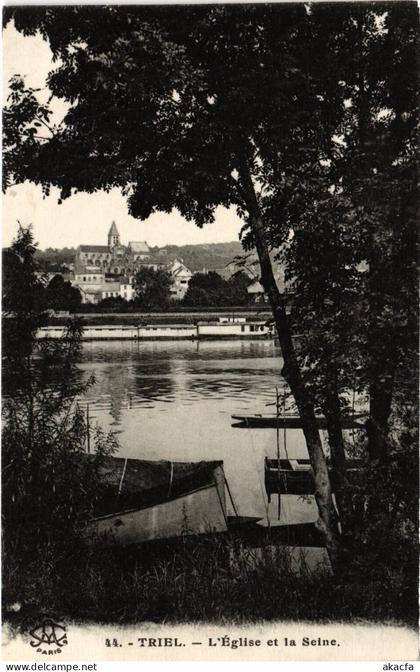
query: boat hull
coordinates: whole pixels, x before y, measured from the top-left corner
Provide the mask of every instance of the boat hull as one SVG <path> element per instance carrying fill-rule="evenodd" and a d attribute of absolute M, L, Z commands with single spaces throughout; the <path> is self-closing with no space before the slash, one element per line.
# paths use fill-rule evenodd
<path fill-rule="evenodd" d="M 232 415 L 232 427 L 245 428 L 279 428 L 302 429 L 302 421 L 300 416 L 270 416 L 256 415 L 250 416 Z M 341 425 L 343 429 L 359 429 L 363 428 L 363 416 L 359 415 L 342 417 Z M 321 415 L 316 418 L 319 429 L 327 429 L 327 423 L 326 418 Z"/>

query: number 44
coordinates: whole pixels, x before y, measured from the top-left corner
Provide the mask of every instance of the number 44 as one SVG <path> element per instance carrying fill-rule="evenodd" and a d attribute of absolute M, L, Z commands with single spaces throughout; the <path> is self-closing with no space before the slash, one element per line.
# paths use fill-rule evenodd
<path fill-rule="evenodd" d="M 118 647 L 122 646 L 118 641 L 116 638 L 110 639 L 111 638 L 106 638 L 105 641 L 105 645 L 108 647 Z"/>

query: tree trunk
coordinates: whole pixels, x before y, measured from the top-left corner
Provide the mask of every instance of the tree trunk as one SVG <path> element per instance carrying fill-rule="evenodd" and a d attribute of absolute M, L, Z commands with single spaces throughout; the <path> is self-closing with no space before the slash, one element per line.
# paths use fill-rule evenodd
<path fill-rule="evenodd" d="M 370 407 L 368 420 L 366 426 L 368 441 L 368 449 L 370 460 L 386 463 L 388 458 L 388 422 L 391 411 L 394 383 L 397 359 L 397 343 L 398 337 L 395 326 L 393 299 L 393 283 L 397 281 L 397 276 L 394 270 L 392 250 L 394 233 L 390 222 L 382 221 L 378 226 L 379 230 L 372 233 L 370 237 L 369 281 L 370 321 L 368 338 L 369 374 L 370 381 L 369 388 Z M 382 249 L 385 244 L 386 252 Z"/>
<path fill-rule="evenodd" d="M 323 535 L 332 565 L 334 566 L 338 551 L 337 518 L 332 499 L 331 485 L 326 461 L 320 438 L 313 405 L 305 387 L 297 360 L 286 313 L 284 300 L 278 289 L 271 264 L 264 226 L 261 216 L 258 202 L 249 172 L 246 168 L 240 174 L 241 186 L 246 197 L 250 223 L 259 259 L 261 270 L 261 282 L 268 297 L 275 322 L 284 362 L 282 373 L 290 388 L 296 402 L 300 416 L 309 456 L 314 475 L 315 489 L 315 496 L 319 512 L 317 526 Z"/>
<path fill-rule="evenodd" d="M 346 519 L 349 510 L 348 499 L 346 491 L 347 478 L 346 475 L 346 456 L 341 421 L 341 409 L 338 388 L 337 373 L 334 364 L 331 362 L 331 371 L 329 371 L 329 380 L 327 386 L 324 403 L 322 406 L 324 414 L 326 418 L 327 426 L 328 438 L 331 454 L 332 475 L 331 479 L 339 513 L 343 532 L 346 527 Z"/>
<path fill-rule="evenodd" d="M 333 363 L 331 362 L 331 368 L 328 374 L 329 379 L 328 381 L 323 408 L 327 423 L 327 428 L 331 453 L 332 468 L 337 475 L 338 481 L 343 481 L 345 477 L 346 467 L 346 457 L 341 422 L 341 409 L 338 391 L 337 372 Z"/>
<path fill-rule="evenodd" d="M 383 361 L 383 366 L 382 375 L 375 376 L 370 385 L 370 401 L 369 418 L 366 423 L 366 428 L 368 440 L 368 450 L 370 460 L 386 463 L 388 459 L 388 423 L 391 412 L 394 382 L 395 368 L 395 361 L 393 357 L 393 361 L 389 362 Z"/>
<path fill-rule="evenodd" d="M 368 440 L 369 460 L 386 463 L 388 458 L 387 436 L 388 432 L 388 421 L 391 408 L 396 362 L 396 351 L 393 319 L 388 316 L 394 312 L 388 298 L 395 296 L 395 288 L 397 281 L 394 270 L 399 267 L 398 260 L 395 269 L 393 264 L 393 251 L 395 232 L 402 224 L 402 202 L 395 199 L 392 162 L 400 155 L 400 138 L 405 136 L 399 98 L 395 97 L 390 105 L 395 111 L 395 119 L 393 123 L 393 132 L 388 139 L 388 149 L 385 164 L 381 167 L 382 179 L 378 184 L 373 177 L 372 168 L 377 158 L 383 139 L 377 140 L 372 132 L 372 103 L 371 92 L 367 86 L 361 69 L 359 74 L 358 135 L 359 144 L 357 160 L 359 176 L 359 180 L 364 181 L 363 187 L 356 195 L 356 201 L 376 214 L 377 224 L 372 223 L 369 229 L 367 259 L 369 266 L 369 278 L 368 282 L 370 321 L 368 339 L 369 376 L 370 380 L 369 389 L 370 406 L 368 419 L 365 426 Z M 363 54 L 363 25 L 360 21 L 360 53 Z M 384 195 L 384 178 L 389 180 L 390 190 Z M 376 213 L 371 204 L 376 204 Z"/>

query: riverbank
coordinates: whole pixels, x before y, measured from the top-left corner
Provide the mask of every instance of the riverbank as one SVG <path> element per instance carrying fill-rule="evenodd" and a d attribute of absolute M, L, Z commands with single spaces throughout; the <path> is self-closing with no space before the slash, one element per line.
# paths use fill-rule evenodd
<path fill-rule="evenodd" d="M 346 563 L 335 574 L 319 571 L 315 575 L 309 572 L 292 572 L 290 550 L 279 547 L 264 552 L 253 562 L 248 562 L 237 545 L 221 543 L 218 539 L 201 540 L 186 537 L 173 551 L 157 554 L 153 546 L 143 545 L 141 554 L 124 549 L 89 548 L 81 543 L 65 554 L 57 547 L 38 553 L 23 564 L 21 571 L 13 572 L 14 558 L 9 558 L 5 569 L 3 598 L 7 623 L 17 632 L 26 631 L 41 614 L 60 613 L 64 619 L 81 623 L 133 624 L 150 623 L 232 623 L 236 625 L 265 621 L 270 622 L 354 623 L 359 620 L 365 623 L 385 623 L 417 628 L 416 576 L 414 554 L 411 554 L 409 570 L 406 563 L 401 563 L 397 571 L 394 567 L 393 584 L 389 580 L 390 571 L 384 561 L 366 567 L 364 556 L 355 558 L 362 564 L 356 573 L 351 563 Z M 13 606 L 18 604 L 18 612 L 12 611 Z"/>

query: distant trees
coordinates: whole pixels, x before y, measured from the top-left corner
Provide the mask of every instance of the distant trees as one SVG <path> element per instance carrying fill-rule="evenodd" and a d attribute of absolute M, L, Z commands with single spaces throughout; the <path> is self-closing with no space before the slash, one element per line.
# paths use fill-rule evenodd
<path fill-rule="evenodd" d="M 135 297 L 133 301 L 134 306 L 142 310 L 165 310 L 169 306 L 171 299 L 171 293 L 172 277 L 169 272 L 159 269 L 155 270 L 151 268 L 144 267 L 134 275 L 133 285 L 135 292 Z"/>
<path fill-rule="evenodd" d="M 246 273 L 242 271 L 237 271 L 228 281 L 228 296 L 231 303 L 230 305 L 247 305 L 250 301 L 249 295 L 247 290 L 252 281 Z"/>
<path fill-rule="evenodd" d="M 193 244 L 180 246 L 172 245 L 166 245 L 163 249 L 164 254 L 173 259 L 178 258 L 194 273 L 199 272 L 206 268 L 214 269 L 215 268 L 223 268 L 235 257 L 244 252 L 239 241 L 234 241 L 229 243 Z M 157 248 L 157 252 L 162 251 Z"/>
<path fill-rule="evenodd" d="M 250 282 L 248 276 L 242 272 L 237 273 L 228 280 L 223 279 L 218 273 L 213 271 L 206 273 L 196 273 L 190 280 L 187 292 L 183 300 L 183 304 L 187 306 L 217 307 L 228 306 L 240 306 L 248 304 L 247 288 Z"/>
<path fill-rule="evenodd" d="M 81 306 L 81 295 L 79 290 L 63 279 L 62 275 L 58 274 L 51 279 L 47 286 L 42 282 L 36 246 L 34 244 L 31 228 L 19 227 L 17 238 L 11 247 L 3 252 L 3 310 L 14 315 L 25 321 L 29 319 L 33 320 L 34 325 L 36 320 L 45 321 L 44 311 L 50 310 L 76 312 Z M 23 328 L 22 335 L 26 333 Z M 13 324 L 17 324 L 16 320 Z"/>
<path fill-rule="evenodd" d="M 58 311 L 63 311 L 76 312 L 80 307 L 82 301 L 80 291 L 75 287 L 73 287 L 69 281 L 65 281 L 61 275 L 56 275 L 51 280 L 45 289 L 44 296 L 44 300 L 46 308 Z"/>
<path fill-rule="evenodd" d="M 65 272 L 74 261 L 76 252 L 74 248 L 63 247 L 65 248 L 47 248 L 44 250 L 37 249 L 35 257 L 40 266 L 41 269 L 47 272 Z"/>
<path fill-rule="evenodd" d="M 225 282 L 220 275 L 215 272 L 197 273 L 191 277 L 187 291 L 183 300 L 183 304 L 191 306 L 215 306 L 220 305 L 220 301 L 224 299 L 223 290 Z"/>

